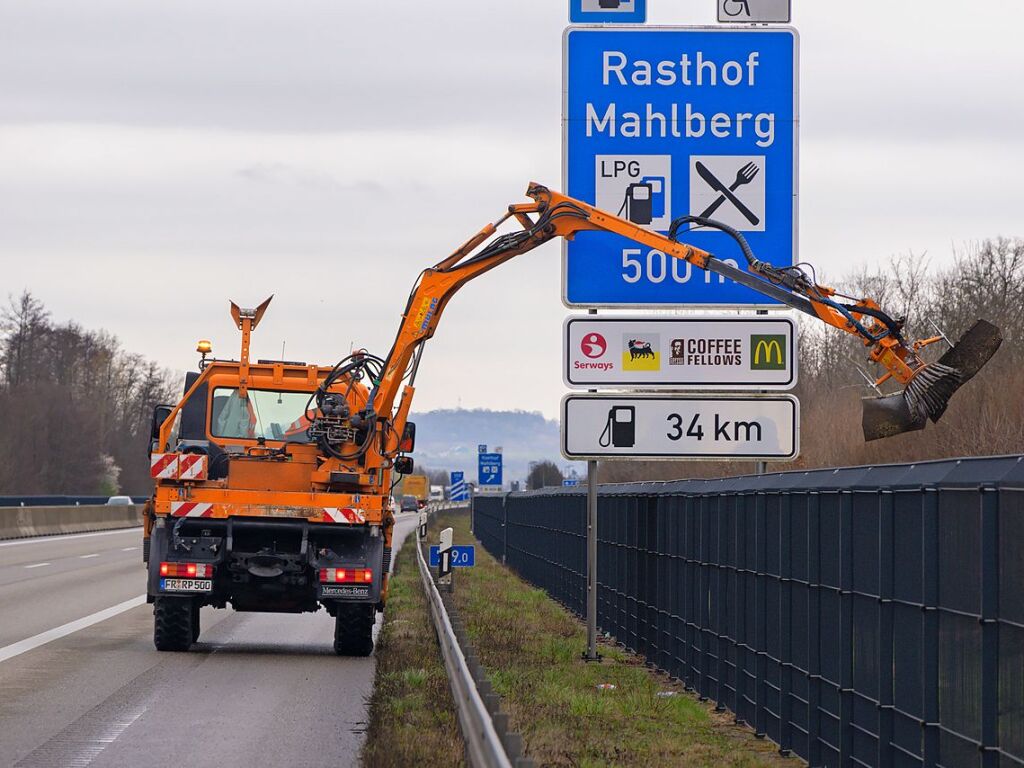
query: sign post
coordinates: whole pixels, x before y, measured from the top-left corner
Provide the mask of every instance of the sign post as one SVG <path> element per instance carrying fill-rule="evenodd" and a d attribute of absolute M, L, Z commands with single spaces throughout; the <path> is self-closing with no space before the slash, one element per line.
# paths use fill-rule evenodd
<path fill-rule="evenodd" d="M 500 492 L 503 485 L 503 458 L 501 453 L 479 452 L 478 457 L 478 484 L 482 492 Z"/>
<path fill-rule="evenodd" d="M 450 474 L 450 481 L 449 500 L 453 502 L 464 502 L 469 500 L 469 492 L 464 477 L 464 472 L 460 471 L 452 471 Z"/>
<path fill-rule="evenodd" d="M 563 39 L 563 187 L 567 194 L 623 217 L 640 227 L 664 233 L 682 216 L 697 217 L 679 232 L 679 238 L 738 266 L 743 259 L 737 242 L 715 222 L 742 233 L 758 259 L 780 267 L 797 263 L 798 36 L 794 28 L 717 28 L 592 26 L 568 28 Z M 755 291 L 617 235 L 592 230 L 563 243 L 562 301 L 569 307 L 586 307 L 591 317 L 568 319 L 563 332 L 564 383 L 590 391 L 566 396 L 562 404 L 562 453 L 568 460 L 587 459 L 587 661 L 597 660 L 597 460 L 637 458 L 719 460 L 792 459 L 799 451 L 799 405 L 791 395 L 756 395 L 752 392 L 790 390 L 796 383 L 796 335 L 788 317 L 735 320 L 593 317 L 599 308 L 695 306 L 764 309 L 780 306 Z M 597 390 L 639 388 L 650 390 L 726 389 L 751 391 L 737 396 L 598 394 Z M 784 0 L 719 0 L 720 14 L 760 13 Z M 622 6 L 621 0 L 571 0 L 571 21 L 616 22 L 616 18 L 581 17 L 589 2 L 597 10 Z"/>

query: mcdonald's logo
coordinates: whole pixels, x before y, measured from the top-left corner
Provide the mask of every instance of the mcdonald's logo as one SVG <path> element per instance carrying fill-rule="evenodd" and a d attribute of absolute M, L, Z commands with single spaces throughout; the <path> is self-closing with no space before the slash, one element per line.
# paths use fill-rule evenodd
<path fill-rule="evenodd" d="M 787 361 L 786 356 L 786 347 L 787 339 L 785 335 L 752 335 L 750 340 L 751 354 L 751 370 L 785 370 Z"/>

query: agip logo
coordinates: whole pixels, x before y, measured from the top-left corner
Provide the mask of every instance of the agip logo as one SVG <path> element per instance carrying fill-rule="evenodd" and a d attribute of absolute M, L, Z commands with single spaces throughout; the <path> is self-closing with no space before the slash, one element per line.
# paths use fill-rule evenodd
<path fill-rule="evenodd" d="M 622 369 L 626 371 L 657 371 L 661 370 L 660 335 L 647 333 L 628 333 L 623 335 Z"/>
<path fill-rule="evenodd" d="M 785 370 L 787 366 L 787 335 L 767 335 L 755 334 L 750 336 L 750 364 L 751 370 Z"/>

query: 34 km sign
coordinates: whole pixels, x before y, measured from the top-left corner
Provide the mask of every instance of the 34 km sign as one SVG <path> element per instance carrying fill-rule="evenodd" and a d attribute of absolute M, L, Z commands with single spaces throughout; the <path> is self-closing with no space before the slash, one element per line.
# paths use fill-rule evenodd
<path fill-rule="evenodd" d="M 570 460 L 620 458 L 643 459 L 698 459 L 791 460 L 799 454 L 799 402 L 790 395 L 768 396 L 686 396 L 571 394 L 562 399 L 562 454 Z"/>

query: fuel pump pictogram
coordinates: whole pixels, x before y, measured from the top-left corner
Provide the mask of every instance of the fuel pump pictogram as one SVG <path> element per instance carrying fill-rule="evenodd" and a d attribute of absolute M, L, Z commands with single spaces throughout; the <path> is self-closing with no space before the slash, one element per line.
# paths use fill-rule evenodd
<path fill-rule="evenodd" d="M 658 230 L 666 230 L 670 222 L 670 182 L 671 156 L 661 155 L 612 156 L 596 156 L 595 179 L 595 206 L 616 211 L 618 216 L 625 218 L 635 224 Z"/>
<path fill-rule="evenodd" d="M 618 212 L 619 216 L 624 216 L 633 223 L 640 225 L 650 225 L 654 219 L 663 217 L 665 209 L 665 177 L 644 176 L 639 182 L 629 184 L 626 189 L 622 204 Z"/>
<path fill-rule="evenodd" d="M 600 447 L 631 448 L 635 447 L 635 416 L 636 410 L 634 406 L 613 406 L 609 411 L 606 424 L 599 438 Z"/>

